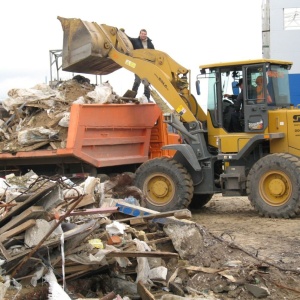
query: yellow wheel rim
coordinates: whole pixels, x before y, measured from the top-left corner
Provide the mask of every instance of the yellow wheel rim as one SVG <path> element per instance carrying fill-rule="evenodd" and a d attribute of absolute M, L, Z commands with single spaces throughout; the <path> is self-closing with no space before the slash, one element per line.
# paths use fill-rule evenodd
<path fill-rule="evenodd" d="M 157 173 L 150 176 L 145 180 L 143 190 L 146 195 L 148 201 L 154 205 L 159 206 L 163 206 L 171 202 L 174 197 L 175 193 L 175 186 L 173 180 L 168 176 L 164 174 L 160 173 Z"/>
<path fill-rule="evenodd" d="M 278 171 L 267 172 L 260 180 L 259 185 L 259 190 L 260 194 L 264 201 L 273 206 L 280 206 L 288 202 L 291 196 L 292 192 L 292 184 L 290 179 L 284 172 Z"/>

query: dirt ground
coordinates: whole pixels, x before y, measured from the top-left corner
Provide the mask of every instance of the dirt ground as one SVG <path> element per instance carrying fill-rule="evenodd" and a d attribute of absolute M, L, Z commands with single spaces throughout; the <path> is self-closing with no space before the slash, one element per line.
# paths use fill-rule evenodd
<path fill-rule="evenodd" d="M 272 219 L 259 217 L 258 213 L 251 206 L 249 200 L 245 197 L 223 197 L 217 193 L 207 205 L 199 210 L 192 210 L 192 220 L 204 227 L 210 233 L 214 236 L 222 238 L 230 243 L 238 246 L 242 251 L 233 250 L 232 260 L 236 254 L 236 259 L 241 260 L 247 260 L 262 264 L 271 267 L 266 273 L 269 273 L 264 283 L 268 288 L 271 293 L 266 299 L 300 299 L 300 216 L 293 219 Z M 241 294 L 240 297 L 232 297 L 240 299 L 253 299 Z M 258 262 L 254 261 L 257 256 Z"/>

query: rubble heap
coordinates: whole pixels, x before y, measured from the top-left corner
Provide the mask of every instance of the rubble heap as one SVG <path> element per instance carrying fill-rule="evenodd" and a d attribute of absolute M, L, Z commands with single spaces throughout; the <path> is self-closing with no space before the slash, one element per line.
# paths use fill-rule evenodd
<path fill-rule="evenodd" d="M 132 184 L 134 175 L 130 172 L 112 176 L 88 177 L 83 181 L 73 182 L 70 178 L 38 176 L 32 170 L 22 176 L 8 175 L 0 181 L 0 299 L 105 299 L 240 299 L 247 300 L 259 298 L 278 299 L 291 299 L 288 294 L 299 295 L 299 270 L 283 270 L 269 262 L 260 260 L 254 255 L 236 246 L 227 233 L 219 237 L 213 236 L 205 227 L 191 221 L 191 213 L 188 209 L 161 213 L 144 208 L 144 194 Z M 9 98 L 3 102 L 2 121 L 0 125 L 0 151 L 11 153 L 48 147 L 59 148 L 65 147 L 70 107 L 72 103 L 117 103 L 128 100 L 116 95 L 108 83 L 97 88 L 80 76 L 72 80 L 61 83 L 55 91 L 44 85 L 37 85 L 33 90 L 9 90 Z"/>
<path fill-rule="evenodd" d="M 51 89 L 47 84 L 39 84 L 30 89 L 11 89 L 8 93 L 9 97 L 2 102 L 0 121 L 0 152 L 4 152 L 15 153 L 19 151 L 31 151 L 37 149 L 54 149 L 65 148 L 70 114 L 70 108 L 73 103 L 88 104 L 103 103 L 125 103 L 129 101 L 140 103 L 141 99 L 132 98 L 128 99 L 117 95 L 109 83 L 107 82 L 96 86 L 92 84 L 84 77 L 78 75 L 70 80 L 61 82 L 56 89 Z"/>
<path fill-rule="evenodd" d="M 157 215 L 161 217 L 174 215 L 178 218 L 190 217 L 190 213 L 186 211 L 169 212 L 164 214 L 153 213 L 139 206 L 143 201 L 143 196 L 140 190 L 131 185 L 134 174 L 126 174 L 118 175 L 101 183 L 99 178 L 89 177 L 78 186 L 67 178 L 47 178 L 43 176 L 37 176 L 33 171 L 21 176 L 8 175 L 1 183 L 2 189 L 0 242 L 2 263 L 1 272 L 4 283 L 4 295 L 7 290 L 15 290 L 10 284 L 12 278 L 16 282 L 28 279 L 31 285 L 36 287 L 39 280 L 46 280 L 50 285 L 49 278 L 58 278 L 60 282 L 71 281 L 86 276 L 98 274 L 101 286 L 107 284 L 97 291 L 98 296 L 113 291 L 124 296 L 136 297 L 139 289 L 147 290 L 148 283 L 153 285 L 156 280 L 165 284 L 167 277 L 167 262 L 173 259 L 176 266 L 178 255 L 170 243 L 171 239 L 163 229 L 165 225 L 167 229 L 166 219 L 151 223 Z M 134 213 L 131 217 L 124 218 L 125 209 Z M 71 293 L 78 295 L 79 291 L 70 285 Z M 166 244 L 171 251 L 166 251 L 158 246 Z M 135 217 L 137 210 L 142 216 Z M 107 275 L 111 281 L 109 285 Z"/>
<path fill-rule="evenodd" d="M 33 293 L 43 299 L 56 293 L 70 299 L 96 298 L 101 299 L 227 299 L 231 298 L 250 299 L 266 297 L 275 292 L 272 282 L 279 272 L 274 266 L 262 262 L 221 238 L 214 237 L 202 226 L 191 221 L 191 213 L 187 209 L 162 213 L 149 210 L 143 207 L 143 193 L 131 184 L 135 174 L 129 173 L 118 174 L 112 177 L 89 177 L 85 180 L 76 184 L 69 179 L 63 177 L 49 178 L 37 175 L 31 171 L 22 176 L 9 175 L 1 181 L 0 232 L 1 270 L 0 295 L 5 295 L 1 299 L 31 299 Z M 289 281 L 293 280 L 291 273 Z"/>

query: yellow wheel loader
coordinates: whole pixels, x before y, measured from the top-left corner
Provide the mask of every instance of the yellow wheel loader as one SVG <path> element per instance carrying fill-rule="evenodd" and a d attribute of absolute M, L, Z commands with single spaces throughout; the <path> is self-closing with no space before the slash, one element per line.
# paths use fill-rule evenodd
<path fill-rule="evenodd" d="M 183 143 L 163 146 L 163 149 L 176 151 L 173 157 L 161 157 L 148 160 L 140 165 L 135 174 L 135 184 L 144 192 L 147 207 L 159 211 L 175 210 L 190 206 L 200 207 L 206 204 L 215 193 L 221 193 L 225 196 L 248 196 L 251 203 L 261 216 L 279 218 L 288 218 L 296 216 L 300 211 L 300 111 L 298 107 L 293 107 L 290 102 L 288 70 L 291 68 L 292 62 L 269 59 L 261 59 L 211 64 L 200 66 L 200 73 L 197 77 L 196 85 L 198 92 L 204 94 L 207 99 L 207 109 L 203 109 L 191 93 L 190 72 L 162 51 L 147 49 L 134 50 L 129 40 L 124 32 L 115 27 L 81 20 L 58 17 L 64 30 L 63 53 L 63 70 L 80 73 L 93 74 L 108 74 L 122 67 L 136 74 L 155 89 L 173 109 L 172 113 L 165 114 L 165 122 L 180 134 Z M 239 124 L 239 130 L 233 130 L 231 124 L 235 119 Z M 239 108 L 235 102 L 237 97 L 242 100 Z M 239 86 L 240 78 L 243 82 L 243 87 Z"/>

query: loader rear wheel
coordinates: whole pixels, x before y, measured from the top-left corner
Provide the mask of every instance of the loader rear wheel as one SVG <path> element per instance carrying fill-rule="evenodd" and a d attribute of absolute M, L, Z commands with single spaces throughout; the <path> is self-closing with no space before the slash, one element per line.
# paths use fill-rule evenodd
<path fill-rule="evenodd" d="M 137 169 L 135 177 L 135 185 L 142 190 L 145 196 L 146 207 L 159 212 L 163 212 L 180 209 L 187 208 L 191 201 L 193 194 L 193 182 L 190 175 L 182 165 L 174 160 L 164 157 L 162 158 L 155 158 L 144 163 Z"/>
<path fill-rule="evenodd" d="M 289 154 L 280 153 L 266 156 L 255 163 L 248 174 L 247 183 L 247 193 L 250 201 L 254 208 L 258 211 L 261 216 L 276 218 L 288 218 L 296 216 L 300 211 L 300 160 L 296 157 Z"/>
<path fill-rule="evenodd" d="M 214 194 L 194 194 L 194 195 L 191 202 L 189 207 L 192 209 L 199 209 L 206 205 L 211 199 L 212 198 Z"/>

